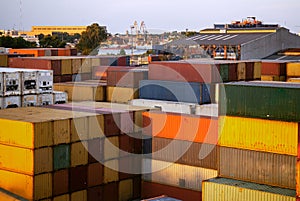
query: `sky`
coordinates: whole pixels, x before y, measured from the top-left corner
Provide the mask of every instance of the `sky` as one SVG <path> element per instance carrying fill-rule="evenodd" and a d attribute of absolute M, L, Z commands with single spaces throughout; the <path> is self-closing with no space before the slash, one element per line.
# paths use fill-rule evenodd
<path fill-rule="evenodd" d="M 1 0 L 0 7 L 0 29 L 19 29 L 27 31 L 31 30 L 31 26 L 38 25 L 89 25 L 95 22 L 101 25 L 106 26 L 109 33 L 125 33 L 136 20 L 140 24 L 143 20 L 149 32 L 178 31 L 190 30 L 197 31 L 206 28 L 213 27 L 213 23 L 229 23 L 236 20 L 240 21 L 248 16 L 255 16 L 264 23 L 275 23 L 287 28 L 294 33 L 300 33 L 300 0 L 210 0 L 206 1 L 198 0 L 53 0 L 49 1 L 37 0 Z"/>

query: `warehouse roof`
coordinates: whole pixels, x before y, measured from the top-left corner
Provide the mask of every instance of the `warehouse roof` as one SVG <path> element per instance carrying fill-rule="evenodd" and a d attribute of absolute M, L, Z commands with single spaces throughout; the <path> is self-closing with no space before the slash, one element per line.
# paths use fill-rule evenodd
<path fill-rule="evenodd" d="M 189 41 L 193 41 L 201 45 L 240 45 L 266 36 L 270 34 L 271 33 L 229 33 L 231 34 L 225 33 L 201 33 L 197 35 L 186 39 L 184 40 Z"/>

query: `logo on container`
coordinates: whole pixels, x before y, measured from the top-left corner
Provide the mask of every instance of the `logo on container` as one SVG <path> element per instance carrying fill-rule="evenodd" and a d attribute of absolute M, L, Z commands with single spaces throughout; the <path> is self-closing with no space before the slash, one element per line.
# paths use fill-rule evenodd
<path fill-rule="evenodd" d="M 219 94 L 222 94 L 220 98 L 226 99 L 218 64 L 191 38 L 183 38 L 151 50 L 158 55 L 149 55 L 150 65 L 146 66 L 142 65 L 118 66 L 119 63 L 131 65 L 144 58 L 132 54 L 132 49 L 130 55 L 98 56 L 87 56 L 78 72 L 84 72 L 84 69 L 92 68 L 93 76 L 99 81 L 92 84 L 83 83 L 81 74 L 76 75 L 73 91 L 73 98 L 82 92 L 82 85 L 92 86 L 93 100 L 97 100 L 96 96 L 106 95 L 103 100 L 109 102 L 103 103 L 90 101 L 90 102 L 73 103 L 74 124 L 80 139 L 88 142 L 83 144 L 93 158 L 107 167 L 116 171 L 131 174 L 142 174 L 153 173 L 164 169 L 179 161 L 183 161 L 191 156 L 195 160 L 204 160 L 215 148 L 219 137 L 218 130 L 223 126 L 218 124 L 218 104 Z M 82 111 L 90 113 L 87 123 L 79 120 L 77 111 Z M 197 150 L 191 149 L 194 143 L 210 145 L 201 147 Z M 152 160 L 160 160 L 166 162 L 159 165 L 152 164 Z M 146 99 L 137 104 L 131 99 Z M 88 127 L 87 131 L 81 133 L 84 126 Z M 98 85 L 102 86 L 102 90 L 96 90 Z M 98 48 L 92 53 L 100 52 Z M 93 67 L 93 63 L 99 64 Z"/>

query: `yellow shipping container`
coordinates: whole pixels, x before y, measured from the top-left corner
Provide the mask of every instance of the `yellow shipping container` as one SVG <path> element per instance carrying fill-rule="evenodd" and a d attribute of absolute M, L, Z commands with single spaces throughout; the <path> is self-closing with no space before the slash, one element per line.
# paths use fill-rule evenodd
<path fill-rule="evenodd" d="M 5 170 L 11 171 L 23 174 L 32 175 L 34 175 L 42 173 L 51 172 L 53 167 L 52 168 L 53 164 L 52 150 L 50 147 L 32 150 L 33 149 L 27 149 L 23 148 L 4 145 L 0 145 L 0 157 L 1 161 L 0 165 L 0 169 Z"/>
<path fill-rule="evenodd" d="M 107 100 L 108 102 L 125 103 L 129 103 L 127 102 L 133 99 L 137 99 L 139 95 L 138 90 L 138 89 L 133 88 L 115 87 L 108 86 L 106 89 L 107 93 Z"/>
<path fill-rule="evenodd" d="M 119 152 L 120 154 L 119 145 L 119 137 L 115 136 L 117 137 L 109 137 L 104 139 L 104 158 L 105 162 L 107 160 L 115 159 L 119 158 Z"/>
<path fill-rule="evenodd" d="M 100 66 L 100 58 L 92 58 L 92 65 L 93 67 Z"/>
<path fill-rule="evenodd" d="M 260 62 L 254 62 L 254 77 L 252 78 L 257 79 L 261 79 L 261 69 L 262 63 Z"/>
<path fill-rule="evenodd" d="M 237 79 L 240 80 L 245 80 L 246 78 L 246 64 L 243 62 L 239 62 L 237 68 Z"/>
<path fill-rule="evenodd" d="M 264 81 L 285 81 L 286 79 L 286 77 L 285 76 L 281 76 L 269 75 L 261 75 L 261 80 Z"/>
<path fill-rule="evenodd" d="M 25 199 L 21 197 L 11 193 L 12 192 L 9 192 L 0 188 L 0 200 L 3 201 L 24 201 Z"/>
<path fill-rule="evenodd" d="M 62 59 L 61 62 L 61 74 L 64 75 L 68 75 L 72 74 L 72 63 L 71 61 L 73 60 L 69 59 Z"/>
<path fill-rule="evenodd" d="M 54 145 L 63 144 L 64 144 L 70 143 L 70 121 L 69 119 L 65 119 L 63 120 L 58 120 L 54 121 L 54 135 L 53 137 Z"/>
<path fill-rule="evenodd" d="M 104 176 L 103 181 L 104 183 L 108 183 L 116 181 L 120 180 L 119 179 L 119 172 L 115 170 L 118 170 L 119 168 L 119 161 L 117 160 L 111 160 L 104 163 Z M 114 169 L 112 169 L 108 167 L 112 167 Z"/>
<path fill-rule="evenodd" d="M 300 76 L 300 63 L 287 63 L 286 68 L 286 72 L 287 76 L 291 76 L 298 77 Z"/>
<path fill-rule="evenodd" d="M 100 138 L 105 136 L 104 133 L 104 116 L 102 115 L 96 115 L 88 118 L 88 131 L 89 129 L 88 137 L 89 139 Z"/>
<path fill-rule="evenodd" d="M 88 156 L 87 143 L 88 142 L 85 141 L 81 142 L 73 143 L 71 146 L 71 167 L 75 167 L 80 165 L 84 165 L 88 163 Z"/>
<path fill-rule="evenodd" d="M 31 176 L 12 172 L 3 170 L 0 170 L 0 186 L 4 189 L 31 201 L 32 200 L 39 200 L 41 199 L 50 197 L 52 194 L 52 177 L 50 173 L 37 175 L 38 176 Z"/>
<path fill-rule="evenodd" d="M 119 182 L 119 201 L 126 201 L 132 199 L 133 195 L 133 180 L 131 179 L 127 179 L 129 180 L 124 180 Z"/>
<path fill-rule="evenodd" d="M 69 194 L 65 194 L 65 195 L 58 196 L 53 198 L 53 201 L 69 201 L 70 199 L 70 198 Z"/>
<path fill-rule="evenodd" d="M 300 78 L 289 78 L 288 77 L 287 82 L 300 83 Z"/>
<path fill-rule="evenodd" d="M 25 148 L 32 149 L 43 147 L 52 146 L 54 138 L 54 121 L 68 120 L 72 118 L 87 117 L 95 117 L 95 114 L 91 113 L 69 111 L 65 110 L 61 110 L 38 107 L 29 107 L 27 108 L 17 108 L 2 110 L 0 110 L 0 127 L 4 128 L 6 129 L 0 129 L 0 143 L 3 144 Z M 68 135 L 68 139 L 70 138 Z"/>
<path fill-rule="evenodd" d="M 0 54 L 0 66 L 3 67 L 7 67 L 8 65 L 8 55 L 6 54 Z"/>
<path fill-rule="evenodd" d="M 86 117 L 83 117 L 79 118 L 73 118 L 71 121 L 71 142 L 76 142 L 82 140 L 87 140 L 88 138 L 88 118 Z"/>
<path fill-rule="evenodd" d="M 90 58 L 85 58 L 83 59 L 82 60 L 82 65 L 80 69 L 80 73 L 91 73 L 92 71 L 92 59 Z"/>
<path fill-rule="evenodd" d="M 298 150 L 298 123 L 259 119 L 238 117 L 225 116 L 221 116 L 219 119 L 219 139 L 218 144 L 222 146 L 243 149 L 253 150 L 256 151 L 260 151 L 297 156 Z"/>
<path fill-rule="evenodd" d="M 264 201 L 296 201 L 295 194 L 295 190 L 286 189 L 264 185 L 229 179 L 221 178 L 212 179 L 202 182 L 202 200 L 209 201 L 257 201 L 259 200 Z"/>
<path fill-rule="evenodd" d="M 87 201 L 87 191 L 85 190 L 81 190 L 83 191 L 78 191 L 71 194 L 71 201 Z"/>

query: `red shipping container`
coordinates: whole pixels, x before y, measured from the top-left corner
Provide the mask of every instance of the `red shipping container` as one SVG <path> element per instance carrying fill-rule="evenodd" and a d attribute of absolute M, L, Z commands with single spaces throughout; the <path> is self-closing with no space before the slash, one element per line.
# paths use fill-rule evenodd
<path fill-rule="evenodd" d="M 87 188 L 87 178 L 88 166 L 86 165 L 84 166 L 79 166 L 71 168 L 70 169 L 70 191 L 73 192 L 83 190 Z"/>
<path fill-rule="evenodd" d="M 88 163 L 96 163 L 102 159 L 103 159 L 103 140 L 100 138 L 96 138 L 94 139 L 88 140 Z"/>
<path fill-rule="evenodd" d="M 103 201 L 109 201 L 118 200 L 119 196 L 119 192 L 118 183 L 116 182 L 112 182 L 114 183 L 110 183 L 103 186 Z"/>
<path fill-rule="evenodd" d="M 270 75 L 285 76 L 286 74 L 286 63 L 280 62 L 264 62 L 263 60 L 261 68 L 261 75 Z"/>
<path fill-rule="evenodd" d="M 87 200 L 90 201 L 99 201 L 103 200 L 103 186 L 96 186 L 98 187 L 89 188 L 87 191 Z"/>
<path fill-rule="evenodd" d="M 88 187 L 91 187 L 101 185 L 103 182 L 103 171 L 104 169 L 103 164 L 99 163 L 88 164 Z"/>
<path fill-rule="evenodd" d="M 68 169 L 63 169 L 65 170 L 60 170 L 53 173 L 53 196 L 61 195 L 63 194 L 67 194 L 69 190 L 69 173 Z"/>

